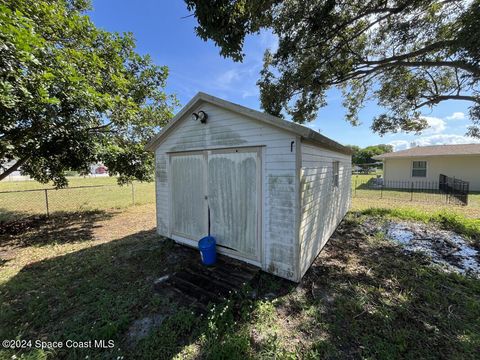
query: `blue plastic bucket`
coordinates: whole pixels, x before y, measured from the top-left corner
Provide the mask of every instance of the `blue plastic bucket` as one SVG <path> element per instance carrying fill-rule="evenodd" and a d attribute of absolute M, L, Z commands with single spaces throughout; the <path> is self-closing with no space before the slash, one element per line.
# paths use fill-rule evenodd
<path fill-rule="evenodd" d="M 198 249 L 199 247 L 202 263 L 205 265 L 212 265 L 216 263 L 216 242 L 214 238 L 210 236 L 208 236 L 201 239 L 198 244 Z"/>

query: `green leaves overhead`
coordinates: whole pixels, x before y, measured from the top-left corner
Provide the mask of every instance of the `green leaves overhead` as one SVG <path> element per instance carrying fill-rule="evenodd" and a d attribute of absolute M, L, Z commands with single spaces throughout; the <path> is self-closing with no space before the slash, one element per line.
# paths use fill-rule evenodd
<path fill-rule="evenodd" d="M 221 49 L 221 54 L 238 61 L 243 59 L 242 49 L 245 36 L 267 28 L 279 38 L 279 48 L 273 53 L 266 52 L 259 85 L 262 105 L 267 112 L 279 116 L 290 115 L 294 121 L 301 123 L 315 118 L 320 107 L 326 106 L 325 92 L 334 86 L 342 90 L 347 111 L 346 119 L 355 125 L 359 122 L 358 113 L 367 101 L 374 100 L 387 111 L 374 120 L 372 129 L 381 134 L 399 131 L 419 132 L 428 125 L 420 116 L 422 110 L 430 108 L 443 101 L 460 100 L 471 102 L 471 124 L 469 135 L 478 135 L 480 123 L 480 96 L 479 92 L 480 58 L 480 0 L 469 1 L 453 0 L 370 0 L 366 1 L 300 0 L 284 1 L 232 0 L 216 1 L 184 0 L 199 22 L 197 32 L 201 38 L 213 40 Z"/>
<path fill-rule="evenodd" d="M 65 172 L 70 170 L 88 172 L 90 164 L 97 162 L 108 162 L 111 174 L 120 175 L 120 182 L 132 179 L 151 180 L 153 172 L 152 156 L 144 151 L 143 146 L 150 137 L 171 118 L 176 99 L 164 91 L 169 69 L 154 64 L 150 57 L 136 54 L 133 34 L 110 33 L 97 28 L 83 12 L 89 8 L 89 2 L 76 0 L 32 1 L 24 0 L 8 1 L 0 0 L 0 163 L 5 169 L 3 176 L 13 169 L 6 166 L 6 162 L 21 163 L 23 172 L 42 182 L 53 181 L 58 186 L 66 186 Z M 129 154 L 131 161 L 127 163 L 125 154 Z"/>

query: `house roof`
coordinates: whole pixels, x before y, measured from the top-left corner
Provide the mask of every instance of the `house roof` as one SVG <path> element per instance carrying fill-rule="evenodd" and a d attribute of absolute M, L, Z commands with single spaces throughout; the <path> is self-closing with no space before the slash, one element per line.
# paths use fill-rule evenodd
<path fill-rule="evenodd" d="M 440 156 L 447 156 L 470 155 L 480 155 L 480 142 L 475 144 L 467 144 L 445 145 L 437 145 L 429 146 L 415 147 L 405 150 L 387 153 L 380 155 L 374 157 L 374 159 L 383 160 L 383 159 L 400 158 Z"/>
<path fill-rule="evenodd" d="M 350 155 L 353 152 L 348 148 L 307 127 L 258 111 L 230 102 L 202 92 L 199 92 L 181 109 L 157 135 L 152 138 L 146 146 L 146 150 L 154 151 L 159 145 L 168 135 L 182 117 L 191 110 L 199 103 L 203 102 L 212 104 L 243 115 L 253 119 L 290 132 L 301 136 L 303 140 L 308 140 L 317 145 L 324 148 Z"/>

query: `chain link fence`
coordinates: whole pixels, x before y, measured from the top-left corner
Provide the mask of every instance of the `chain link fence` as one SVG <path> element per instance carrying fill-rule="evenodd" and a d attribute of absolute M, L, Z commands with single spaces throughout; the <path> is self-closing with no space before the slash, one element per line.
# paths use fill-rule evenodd
<path fill-rule="evenodd" d="M 134 205 L 153 204 L 155 200 L 155 183 L 134 183 L 123 186 L 109 184 L 74 186 L 62 189 L 46 188 L 36 188 L 21 190 L 0 190 L 0 223 L 39 215 L 48 216 L 55 213 L 84 211 L 89 210 L 98 210 L 119 209 Z M 353 175 L 352 180 L 352 196 L 361 198 L 386 199 L 397 201 L 423 202 L 441 204 L 464 205 L 468 204 L 468 188 L 466 194 L 463 189 L 458 190 L 456 184 L 458 180 L 454 179 L 451 186 L 447 179 L 442 182 L 429 181 L 405 182 L 385 182 L 381 179 L 373 177 L 357 176 Z M 33 187 L 39 184 L 34 183 Z"/>
<path fill-rule="evenodd" d="M 89 210 L 103 210 L 119 208 L 124 208 L 128 206 L 155 203 L 155 187 L 154 183 L 131 183 L 133 184 L 123 186 L 115 185 L 97 185 L 75 186 L 62 189 L 46 188 L 19 190 L 12 190 L 0 191 L 0 223 L 19 219 L 30 216 L 43 215 L 48 216 L 55 213 L 64 212 L 71 212 Z"/>

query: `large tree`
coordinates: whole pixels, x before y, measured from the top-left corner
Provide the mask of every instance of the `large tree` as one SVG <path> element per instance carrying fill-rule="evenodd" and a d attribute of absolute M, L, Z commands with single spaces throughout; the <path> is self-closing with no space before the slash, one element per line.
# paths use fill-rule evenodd
<path fill-rule="evenodd" d="M 380 144 L 376 145 L 368 146 L 363 149 L 357 146 L 353 145 L 348 146 L 353 151 L 352 158 L 352 163 L 355 165 L 362 165 L 369 164 L 378 162 L 373 157 L 386 153 L 393 151 L 393 145 Z"/>
<path fill-rule="evenodd" d="M 89 9 L 89 0 L 0 0 L 0 167 L 0 181 L 18 168 L 40 182 L 52 181 L 57 186 L 67 186 L 66 172 L 70 170 L 88 173 L 90 165 L 101 161 L 108 167 L 110 174 L 119 175 L 119 182 L 127 182 L 133 179 L 151 180 L 153 172 L 153 156 L 144 150 L 144 144 L 172 115 L 175 98 L 166 94 L 164 90 L 169 69 L 154 65 L 148 56 L 141 56 L 135 52 L 135 43 L 132 34 L 112 33 L 96 28 L 84 12 Z"/>
<path fill-rule="evenodd" d="M 453 0 L 288 0 L 184 0 L 198 20 L 197 33 L 203 40 L 211 39 L 220 47 L 222 55 L 241 62 L 244 55 L 242 51 L 245 36 L 267 28 L 279 37 L 278 49 L 265 54 L 263 70 L 259 82 L 262 106 L 267 112 L 279 116 L 287 114 L 300 123 L 314 119 L 320 107 L 326 105 L 326 90 L 336 86 L 343 90 L 347 119 L 354 125 L 358 123 L 358 113 L 366 101 L 373 99 L 387 111 L 374 119 L 372 129 L 380 134 L 399 131 L 421 131 L 428 125 L 421 115 L 421 111 L 448 100 L 464 100 L 470 102 L 470 116 L 472 123 L 468 131 L 469 135 L 480 137 L 480 94 L 479 90 L 480 68 L 480 0 L 467 1 Z"/>

